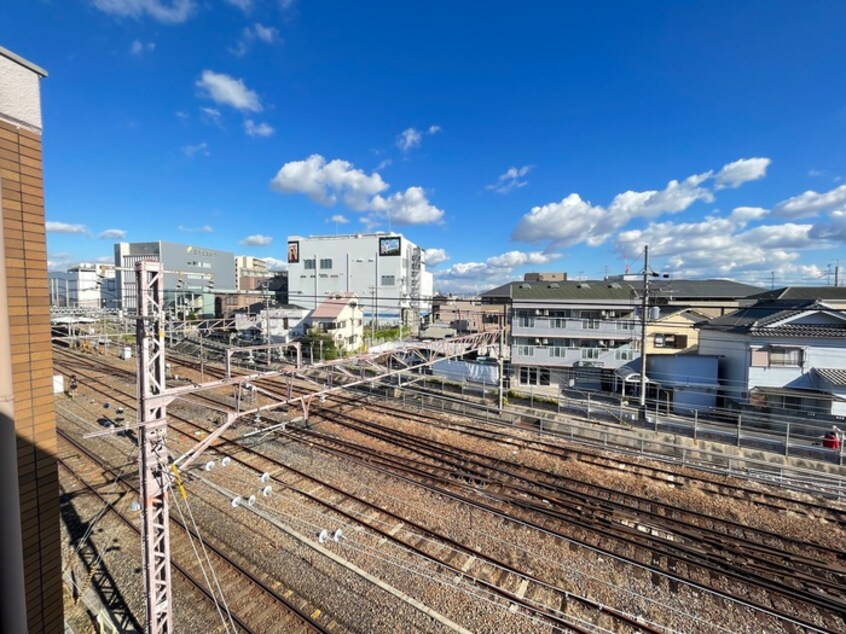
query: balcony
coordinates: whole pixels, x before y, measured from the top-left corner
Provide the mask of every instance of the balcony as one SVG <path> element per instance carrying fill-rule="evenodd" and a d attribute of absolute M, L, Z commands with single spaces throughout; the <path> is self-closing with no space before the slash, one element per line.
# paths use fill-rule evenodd
<path fill-rule="evenodd" d="M 514 345 L 511 349 L 511 362 L 515 365 L 528 365 L 552 367 L 571 367 L 576 363 L 585 364 L 589 363 L 597 367 L 612 368 L 618 367 L 633 359 L 637 355 L 631 347 L 627 346 L 614 349 L 596 348 L 569 348 L 552 346 Z"/>
<path fill-rule="evenodd" d="M 586 338 L 630 340 L 639 336 L 640 328 L 639 323 L 630 319 L 611 320 L 589 319 L 573 319 L 539 317 L 531 319 L 519 318 L 512 321 L 512 335 L 516 337 L 538 337 L 547 338 L 552 337 L 581 339 Z"/>

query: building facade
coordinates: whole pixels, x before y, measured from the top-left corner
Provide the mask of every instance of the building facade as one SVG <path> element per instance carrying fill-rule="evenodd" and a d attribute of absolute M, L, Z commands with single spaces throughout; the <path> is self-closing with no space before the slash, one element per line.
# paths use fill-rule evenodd
<path fill-rule="evenodd" d="M 182 315 L 192 314 L 206 317 L 215 316 L 215 292 L 234 292 L 236 286 L 234 253 L 190 245 L 158 241 L 157 242 L 117 243 L 114 248 L 116 285 L 121 299 L 121 307 L 129 311 L 136 310 L 137 288 L 135 277 L 135 266 L 137 262 L 148 260 L 161 262 L 164 269 L 164 293 L 166 306 Z"/>
<path fill-rule="evenodd" d="M 639 299 L 630 286 L 616 282 L 600 281 L 524 282 L 510 283 L 482 294 L 482 298 L 492 303 L 510 302 L 510 339 L 511 383 L 514 387 L 524 386 L 561 388 L 574 385 L 597 389 L 604 384 L 613 385 L 615 369 L 633 359 L 637 354 L 641 328 L 638 313 Z"/>
<path fill-rule="evenodd" d="M 430 311 L 433 288 L 432 274 L 426 271 L 423 250 L 400 234 L 373 233 L 363 234 L 324 236 L 289 236 L 287 249 L 289 301 L 304 306 L 315 308 L 327 297 L 341 293 L 356 293 L 366 318 L 389 324 L 404 323 L 411 326 L 419 321 L 420 315 Z"/>
<path fill-rule="evenodd" d="M 51 306 L 61 306 L 77 308 L 120 308 L 120 298 L 115 280 L 115 270 L 114 265 L 85 263 L 81 263 L 63 273 L 57 272 L 48 273 L 49 280 L 50 302 Z"/>
<path fill-rule="evenodd" d="M 825 303 L 812 300 L 767 300 L 700 325 L 699 354 L 719 356 L 720 390 L 726 405 L 741 407 L 745 405 L 818 414 L 846 416 L 846 402 L 841 399 L 842 388 L 837 384 L 846 374 L 846 313 Z"/>
<path fill-rule="evenodd" d="M 236 290 L 256 290 L 274 275 L 269 270 L 265 260 L 251 256 L 235 256 L 235 270 Z"/>
<path fill-rule="evenodd" d="M 40 81 L 47 75 L 41 68 L 0 47 L 0 562 L 0 632 L 62 633 L 63 629 L 63 606 L 55 406 L 52 384 L 52 360 L 45 228 Z"/>
<path fill-rule="evenodd" d="M 349 353 L 359 350 L 363 344 L 363 312 L 357 296 L 353 293 L 340 293 L 324 299 L 306 318 L 307 328 L 331 335 L 337 349 L 344 353 Z"/>

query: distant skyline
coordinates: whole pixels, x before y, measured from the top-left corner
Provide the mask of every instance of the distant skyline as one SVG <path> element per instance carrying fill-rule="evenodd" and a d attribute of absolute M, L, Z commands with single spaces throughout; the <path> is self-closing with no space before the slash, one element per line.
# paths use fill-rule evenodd
<path fill-rule="evenodd" d="M 362 3 L 292 0 L 7 0 L 0 23 L 0 44 L 48 70 L 42 89 L 48 266 L 61 271 L 78 262 L 113 261 L 113 243 L 168 240 L 266 258 L 274 268 L 284 268 L 287 236 L 394 230 L 425 248 L 437 291 L 458 293 L 484 291 L 533 271 L 566 271 L 572 278 L 640 271 L 643 245 L 649 244 L 652 269 L 683 278 L 723 277 L 760 285 L 828 284 L 846 240 L 846 85 L 842 80 L 846 4 L 832 1 L 523 3 Z"/>

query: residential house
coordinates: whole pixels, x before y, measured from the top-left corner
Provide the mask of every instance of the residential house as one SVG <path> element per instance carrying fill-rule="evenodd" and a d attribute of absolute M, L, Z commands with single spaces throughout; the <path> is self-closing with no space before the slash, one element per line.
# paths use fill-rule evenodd
<path fill-rule="evenodd" d="M 789 286 L 752 295 L 748 298 L 755 301 L 772 300 L 818 300 L 823 302 L 827 305 L 841 310 L 846 309 L 846 287 L 840 286 Z"/>
<path fill-rule="evenodd" d="M 363 344 L 363 311 L 356 293 L 347 292 L 335 294 L 324 300 L 316 307 L 306 319 L 307 328 L 331 334 L 338 349 L 345 353 L 357 351 Z"/>
<path fill-rule="evenodd" d="M 693 327 L 697 323 L 707 321 L 710 317 L 697 309 L 666 305 L 654 308 L 647 325 L 646 348 L 647 355 L 672 355 L 695 352 L 698 342 L 698 331 Z"/>
<path fill-rule="evenodd" d="M 305 335 L 306 321 L 310 309 L 295 305 L 284 305 L 267 308 L 260 302 L 248 308 L 240 310 L 235 313 L 235 328 L 243 340 L 253 339 L 256 343 L 267 341 L 266 336 L 269 331 L 270 343 L 287 343 Z"/>
<path fill-rule="evenodd" d="M 844 393 L 846 363 L 846 313 L 818 300 L 766 300 L 699 325 L 699 354 L 720 356 L 719 375 L 724 404 L 731 406 L 757 406 L 778 412 L 801 411 L 807 414 L 846 416 Z"/>

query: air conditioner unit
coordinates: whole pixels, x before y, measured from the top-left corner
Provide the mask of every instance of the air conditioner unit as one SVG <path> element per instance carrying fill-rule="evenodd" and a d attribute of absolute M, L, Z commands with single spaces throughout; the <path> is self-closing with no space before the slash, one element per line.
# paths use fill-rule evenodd
<path fill-rule="evenodd" d="M 538 316 L 542 314 L 542 310 L 540 309 L 535 309 L 534 313 L 537 317 Z"/>
<path fill-rule="evenodd" d="M 607 342 L 603 340 L 599 340 L 597 343 L 598 347 L 605 348 L 607 347 Z"/>
<path fill-rule="evenodd" d="M 608 311 L 604 310 L 600 311 L 600 315 L 603 319 L 604 318 L 608 316 Z"/>
<path fill-rule="evenodd" d="M 542 341 L 542 344 L 545 345 L 549 345 L 549 339 L 544 338 Z"/>

